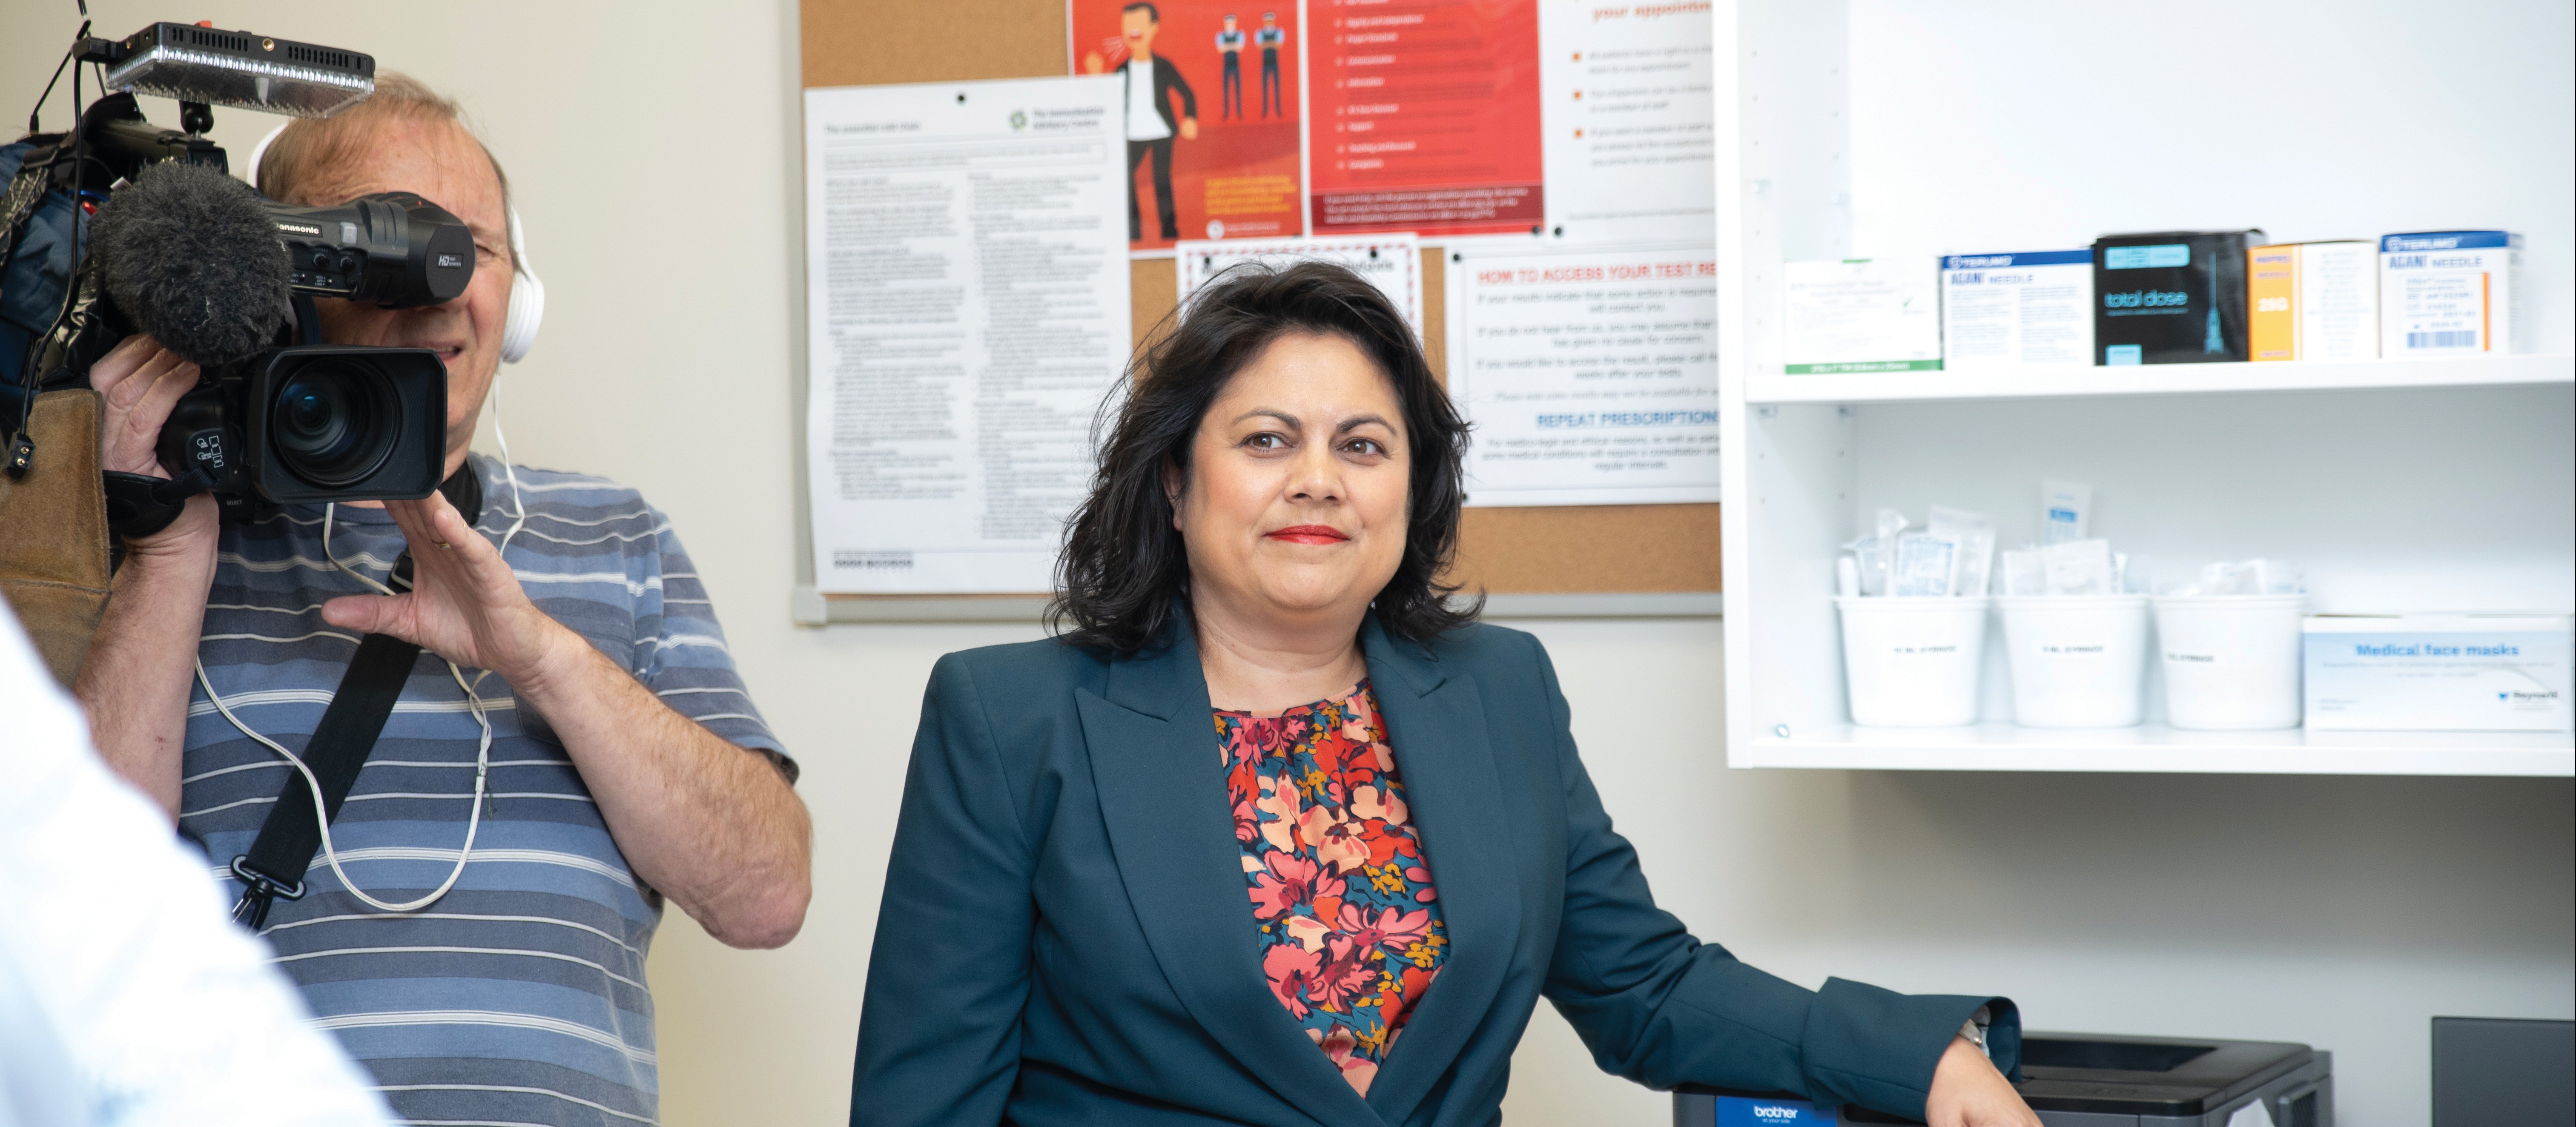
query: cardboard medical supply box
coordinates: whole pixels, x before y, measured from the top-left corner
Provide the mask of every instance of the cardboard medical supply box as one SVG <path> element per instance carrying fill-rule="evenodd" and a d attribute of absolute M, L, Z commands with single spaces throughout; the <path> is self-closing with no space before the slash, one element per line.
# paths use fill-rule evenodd
<path fill-rule="evenodd" d="M 2526 322 L 2520 314 L 2522 236 L 2499 230 L 2389 234 L 2379 242 L 2380 351 L 2383 358 L 2502 356 L 2517 351 L 2516 340 Z"/>
<path fill-rule="evenodd" d="M 2303 1044 L 2030 1032 L 2023 1037 L 2020 1094 L 2045 1127 L 2235 1127 L 2251 1122 L 2286 1127 L 2334 1127 L 2332 1055 Z M 1675 1127 L 1840 1127 L 1845 1124 L 1912 1124 L 1916 1121 L 1855 1106 L 1820 1106 L 1788 1093 L 1756 1093 L 1686 1086 L 1674 1093 Z"/>
<path fill-rule="evenodd" d="M 1942 365 L 1945 371 L 2001 371 L 2045 365 L 2076 366 L 2092 363 L 2092 251 L 2070 250 L 1945 256 L 1941 261 Z"/>
<path fill-rule="evenodd" d="M 1783 360 L 1787 374 L 1817 374 L 1940 370 L 1942 365 L 1937 258 L 1857 259 L 1784 263 L 1785 293 Z"/>
<path fill-rule="evenodd" d="M 2380 340 L 2377 310 L 2378 268 L 2376 244 L 2362 239 L 2261 245 L 2249 249 L 2247 274 L 2249 359 L 2255 361 L 2344 361 L 2374 359 L 2379 356 Z"/>
<path fill-rule="evenodd" d="M 2109 366 L 2238 361 L 2246 360 L 2246 249 L 2265 240 L 2261 230 L 2209 232 L 2173 232 L 2104 236 L 2093 245 L 2095 357 L 2098 364 Z"/>
<path fill-rule="evenodd" d="M 2305 725 L 2313 730 L 2570 731 L 2570 667 L 2576 660 L 2576 616 L 2564 614 L 2458 614 L 2318 615 L 2303 619 Z"/>

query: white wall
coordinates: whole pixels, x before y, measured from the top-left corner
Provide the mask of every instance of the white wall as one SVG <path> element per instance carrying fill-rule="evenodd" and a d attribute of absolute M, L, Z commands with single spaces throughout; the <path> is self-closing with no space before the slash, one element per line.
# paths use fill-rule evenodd
<path fill-rule="evenodd" d="M 1596 778 L 1669 907 L 1755 962 L 1811 986 L 1833 973 L 1909 990 L 1992 990 L 2019 998 L 2037 1027 L 2304 1040 L 2336 1051 L 2344 1123 L 2357 1127 L 2424 1123 L 2428 1018 L 2436 1013 L 2568 1018 L 2576 1004 L 2576 792 L 2567 781 L 2018 776 L 1725 771 L 1714 699 L 1722 666 L 1716 622 L 1532 624 L 1555 653 Z M 793 628 L 786 617 L 793 537 L 791 361 L 793 9 L 772 5 L 455 3 L 444 23 L 413 10 L 200 0 L 185 16 L 369 52 L 467 100 L 510 169 L 551 298 L 546 332 L 532 361 L 506 374 L 514 452 L 525 462 L 605 473 L 638 486 L 669 512 L 694 550 L 755 693 L 806 769 L 803 793 L 817 814 L 817 897 L 803 938 L 779 953 L 729 952 L 673 912 L 654 956 L 667 1121 L 678 1126 L 843 1122 L 858 1005 L 902 767 L 928 665 L 945 650 L 1036 636 L 1033 626 Z M 1565 1026 L 1543 1009 L 1521 1051 L 1508 1113 L 1514 1123 L 1655 1125 L 1669 1121 L 1662 1098 L 1597 1074 Z M 0 9 L 0 112 L 31 101 L 73 21 L 72 5 L 19 0 Z M 175 13 L 133 0 L 93 0 L 100 32 L 116 35 Z M 218 139 L 244 153 L 271 119 L 219 111 Z"/>
<path fill-rule="evenodd" d="M 1853 254 L 1963 253 L 2073 248 L 2109 232 L 2260 227 L 2277 240 L 2364 238 L 2405 231 L 2506 228 L 2528 236 L 2523 268 L 2529 351 L 2564 355 L 2576 346 L 2576 146 L 2576 104 L 2565 78 L 2576 63 L 2576 7 L 2556 0 L 2167 0 L 2154 6 L 2052 3 L 2047 0 L 1850 0 Z"/>

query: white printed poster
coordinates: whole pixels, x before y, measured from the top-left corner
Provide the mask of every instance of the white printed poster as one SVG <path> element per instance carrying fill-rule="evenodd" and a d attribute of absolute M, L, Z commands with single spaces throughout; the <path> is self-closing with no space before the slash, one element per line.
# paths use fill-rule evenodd
<path fill-rule="evenodd" d="M 1417 335 L 1422 331 L 1420 242 L 1410 234 L 1334 238 L 1257 240 L 1186 241 L 1179 244 L 1176 259 L 1178 291 L 1183 308 L 1200 287 L 1227 269 L 1249 261 L 1278 266 L 1302 260 L 1326 261 L 1345 266 L 1375 285 L 1403 313 Z"/>
<path fill-rule="evenodd" d="M 1648 242 L 1680 246 L 1715 245 L 1715 116 L 1712 4 L 1706 0 L 1642 3 L 1595 0 L 1550 0 L 1539 5 L 1547 199 L 1553 236 L 1588 246 Z"/>
<path fill-rule="evenodd" d="M 1099 76 L 805 90 L 805 182 L 808 291 L 808 469 L 817 590 L 826 593 L 1035 593 L 1049 590 L 1064 517 L 1081 497 L 1094 461 L 1086 440 L 1092 413 L 1120 377 L 1131 346 L 1119 79 Z"/>
<path fill-rule="evenodd" d="M 1714 502 L 1720 500 L 1715 254 L 1710 250 L 1653 250 L 1547 253 L 1453 252 L 1445 270 L 1448 388 L 1476 427 L 1467 459 L 1470 506 L 1541 506 Z"/>

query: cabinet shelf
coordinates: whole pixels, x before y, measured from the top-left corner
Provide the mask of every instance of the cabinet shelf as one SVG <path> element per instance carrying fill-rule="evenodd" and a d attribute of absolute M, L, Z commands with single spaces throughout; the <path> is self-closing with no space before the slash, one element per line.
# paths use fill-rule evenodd
<path fill-rule="evenodd" d="M 2502 357 L 2382 360 L 2323 363 L 2257 363 L 2243 362 L 2117 367 L 2087 366 L 2042 367 L 2010 372 L 1904 372 L 1810 375 L 1755 373 L 1747 375 L 1746 400 L 1751 405 L 1828 402 L 1887 402 L 2399 388 L 2469 387 L 2576 383 L 2576 357 L 2561 355 L 2520 355 Z"/>
<path fill-rule="evenodd" d="M 2530 107 L 2564 105 L 2563 68 L 2462 61 L 2422 75 L 2449 99 L 2427 103 L 2417 86 L 2351 83 L 2349 60 L 2331 51 L 2292 55 L 2219 84 L 2171 84 L 2144 101 L 2100 77 L 2099 42 L 2195 49 L 2211 30 L 2184 19 L 2153 29 L 2078 7 L 2046 22 L 1964 6 L 1932 22 L 1865 18 L 1846 4 L 1721 4 L 1716 22 L 1719 398 L 1728 764 L 1740 768 L 2576 777 L 2576 738 L 2567 733 L 2209 733 L 2172 730 L 2153 658 L 2141 684 L 2143 727 L 2085 732 L 2018 728 L 2007 652 L 1991 633 L 1979 676 L 1979 726 L 1942 731 L 1854 727 L 1835 600 L 1838 556 L 1889 508 L 1919 520 L 1935 505 L 1989 515 L 1999 547 L 2039 541 L 2042 481 L 2084 482 L 2094 490 L 2089 528 L 2160 579 L 2251 556 L 2295 560 L 2305 573 L 2311 614 L 2446 610 L 2563 610 L 2576 605 L 2576 286 L 2568 135 Z M 2283 242 L 2469 224 L 2518 231 L 2527 248 L 2509 295 L 2511 323 L 2488 328 L 2530 352 L 2440 358 L 1788 375 L 1786 263 L 1913 256 L 1927 268 L 1947 249 L 2080 247 L 2104 232 L 2221 229 L 2259 224 Z M 2457 133 L 2458 163 L 2390 162 L 2368 144 L 2283 144 L 2266 134 L 2191 128 L 2270 101 L 2303 106 L 2302 136 L 2315 138 Z M 2352 25 L 2404 34 L 2406 19 L 2364 6 Z"/>
<path fill-rule="evenodd" d="M 2568 733 L 2431 732 L 2196 732 L 2155 725 L 2118 729 L 2076 730 L 2029 729 L 2009 724 L 1986 724 L 1957 729 L 1896 729 L 1838 726 L 1784 738 L 1767 733 L 1736 749 L 1729 761 L 1738 767 L 1991 771 L 2534 776 L 2576 776 L 2576 747 Z"/>

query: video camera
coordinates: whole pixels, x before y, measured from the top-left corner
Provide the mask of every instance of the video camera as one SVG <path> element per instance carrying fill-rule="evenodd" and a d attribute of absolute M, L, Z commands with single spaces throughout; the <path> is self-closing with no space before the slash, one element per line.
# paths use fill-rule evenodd
<path fill-rule="evenodd" d="M 25 422 L 37 391 L 86 385 L 92 365 L 129 334 L 141 331 L 201 369 L 200 385 L 181 400 L 160 435 L 156 453 L 173 480 L 109 474 L 110 519 L 126 537 L 165 527 L 194 492 L 214 491 L 228 515 L 288 503 L 426 498 L 444 475 L 447 371 L 434 350 L 322 345 L 312 297 L 327 295 L 396 309 L 440 304 L 464 292 L 477 259 L 470 231 L 454 214 L 411 193 L 382 193 L 330 208 L 279 204 L 229 176 L 228 155 L 206 138 L 215 105 L 324 118 L 366 99 L 374 90 L 374 60 L 366 54 L 187 24 L 159 22 L 121 40 L 90 39 L 86 23 L 66 57 L 78 102 L 81 65 L 102 67 L 107 91 L 62 135 L 32 133 L 0 151 L 0 365 L 0 434 L 16 431 L 2 465 L 21 473 L 34 452 Z M 136 106 L 136 93 L 179 99 L 181 129 L 156 128 Z"/>

